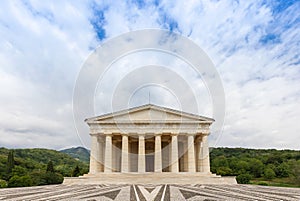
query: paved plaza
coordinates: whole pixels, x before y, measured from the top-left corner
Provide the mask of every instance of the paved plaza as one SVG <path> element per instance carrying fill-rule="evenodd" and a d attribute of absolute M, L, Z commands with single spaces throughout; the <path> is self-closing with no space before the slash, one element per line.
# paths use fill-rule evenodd
<path fill-rule="evenodd" d="M 51 201 L 70 200 L 103 201 L 128 201 L 126 200 L 135 201 L 162 201 L 160 200 L 169 201 L 193 200 L 218 201 L 230 200 L 269 201 L 300 201 L 300 188 L 291 188 L 271 187 L 248 185 L 49 185 L 46 186 L 0 189 L 0 200 L 4 200 L 8 201 L 13 200 L 15 201 L 20 200 L 33 200 L 38 201 L 47 200 Z"/>

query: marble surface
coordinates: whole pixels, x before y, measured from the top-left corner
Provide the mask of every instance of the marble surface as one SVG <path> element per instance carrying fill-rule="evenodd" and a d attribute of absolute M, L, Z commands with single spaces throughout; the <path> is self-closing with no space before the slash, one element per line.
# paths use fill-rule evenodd
<path fill-rule="evenodd" d="M 300 200 L 300 188 L 290 188 L 272 187 L 248 185 L 48 185 L 46 186 L 0 189 L 0 200 L 15 200 L 13 201 L 22 200 L 52 200 L 69 200 L 104 201 L 124 201 L 128 200 L 133 201 L 162 201 L 160 200 L 168 201 L 199 200 L 214 201 L 235 200 L 280 201 L 287 201 Z"/>

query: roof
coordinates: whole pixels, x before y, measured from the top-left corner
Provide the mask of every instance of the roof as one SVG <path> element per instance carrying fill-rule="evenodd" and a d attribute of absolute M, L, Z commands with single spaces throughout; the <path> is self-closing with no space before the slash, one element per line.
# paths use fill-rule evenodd
<path fill-rule="evenodd" d="M 155 105 L 153 104 L 145 104 L 147 105 L 143 105 L 122 110 L 115 112 L 105 114 L 98 116 L 85 119 L 86 122 L 90 123 L 96 121 L 103 121 L 106 119 L 114 118 L 126 115 L 127 114 L 135 113 L 140 111 L 151 110 L 162 111 L 160 112 L 168 113 L 179 116 L 183 117 L 196 121 L 206 121 L 211 123 L 215 121 L 213 118 L 211 118 L 194 114 L 169 108 Z"/>

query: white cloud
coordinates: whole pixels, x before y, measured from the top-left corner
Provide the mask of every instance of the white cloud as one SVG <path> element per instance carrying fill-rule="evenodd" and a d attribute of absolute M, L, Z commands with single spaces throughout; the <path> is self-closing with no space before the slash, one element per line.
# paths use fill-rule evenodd
<path fill-rule="evenodd" d="M 0 94 L 1 110 L 0 122 L 1 126 L 1 141 L 0 146 L 21 147 L 40 147 L 59 148 L 79 143 L 73 123 L 72 112 L 72 92 L 75 80 L 81 64 L 89 52 L 89 47 L 92 43 L 95 35 L 91 25 L 88 20 L 88 11 L 85 5 L 76 5 L 68 3 L 54 4 L 50 2 L 48 7 L 37 2 L 25 3 L 8 1 L 6 2 L 1 2 L 1 6 L 5 11 L 1 16 L 0 62 L 1 88 Z"/>
<path fill-rule="evenodd" d="M 102 23 L 107 39 L 129 31 L 146 28 L 169 28 L 179 32 L 193 40 L 206 51 L 216 65 L 224 84 L 226 97 L 226 120 L 223 133 L 216 146 L 238 146 L 267 148 L 271 147 L 299 149 L 299 125 L 300 113 L 298 107 L 300 94 L 299 71 L 300 64 L 299 45 L 300 36 L 299 15 L 299 1 L 282 11 L 276 11 L 272 4 L 268 2 L 264 4 L 254 0 L 246 1 L 181 1 L 165 0 L 159 3 L 155 1 L 146 2 L 140 1 L 101 1 L 97 2 L 65 1 L 56 2 L 50 1 L 29 1 L 23 2 L 1 1 L 0 24 L 0 113 L 0 138 L 0 146 L 37 146 L 58 148 L 80 144 L 73 124 L 72 113 L 72 94 L 75 81 L 81 65 L 88 55 L 90 50 L 99 43 L 93 24 L 98 12 L 102 12 L 104 18 Z M 186 74 L 193 86 L 199 83 L 197 79 Z M 208 114 L 212 110 L 202 110 Z M 186 72 L 183 66 L 181 72 Z M 210 103 L 206 99 L 205 104 Z M 105 90 L 109 91 L 111 86 Z"/>

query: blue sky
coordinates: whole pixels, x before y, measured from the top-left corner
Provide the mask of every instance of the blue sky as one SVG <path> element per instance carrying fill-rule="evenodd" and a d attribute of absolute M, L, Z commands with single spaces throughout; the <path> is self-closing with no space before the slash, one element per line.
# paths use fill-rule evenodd
<path fill-rule="evenodd" d="M 250 0 L 244 1 L 230 0 L 178 1 L 174 0 L 156 1 L 129 1 L 10 1 L 0 2 L 0 121 L 0 146 L 11 147 L 42 147 L 59 149 L 72 146 L 83 145 L 77 136 L 72 113 L 72 99 L 75 82 L 83 63 L 95 48 L 111 38 L 130 31 L 149 28 L 167 29 L 180 34 L 192 40 L 206 52 L 215 65 L 223 82 L 226 101 L 226 114 L 223 133 L 211 146 L 293 149 L 299 149 L 300 129 L 300 111 L 299 107 L 300 99 L 300 1 Z M 166 98 L 161 104 L 176 108 L 176 104 Z M 203 107 L 202 114 L 210 116 L 212 111 Z M 112 71 L 110 75 L 115 76 L 124 69 L 119 67 L 119 71 Z M 203 104 L 210 106 L 209 99 L 205 96 Z M 157 91 L 152 94 L 153 99 L 162 95 Z M 187 74 L 187 78 L 196 83 L 197 79 Z M 107 112 L 99 106 L 98 113 Z M 106 99 L 101 100 L 104 106 Z M 111 89 L 107 85 L 106 92 Z"/>

